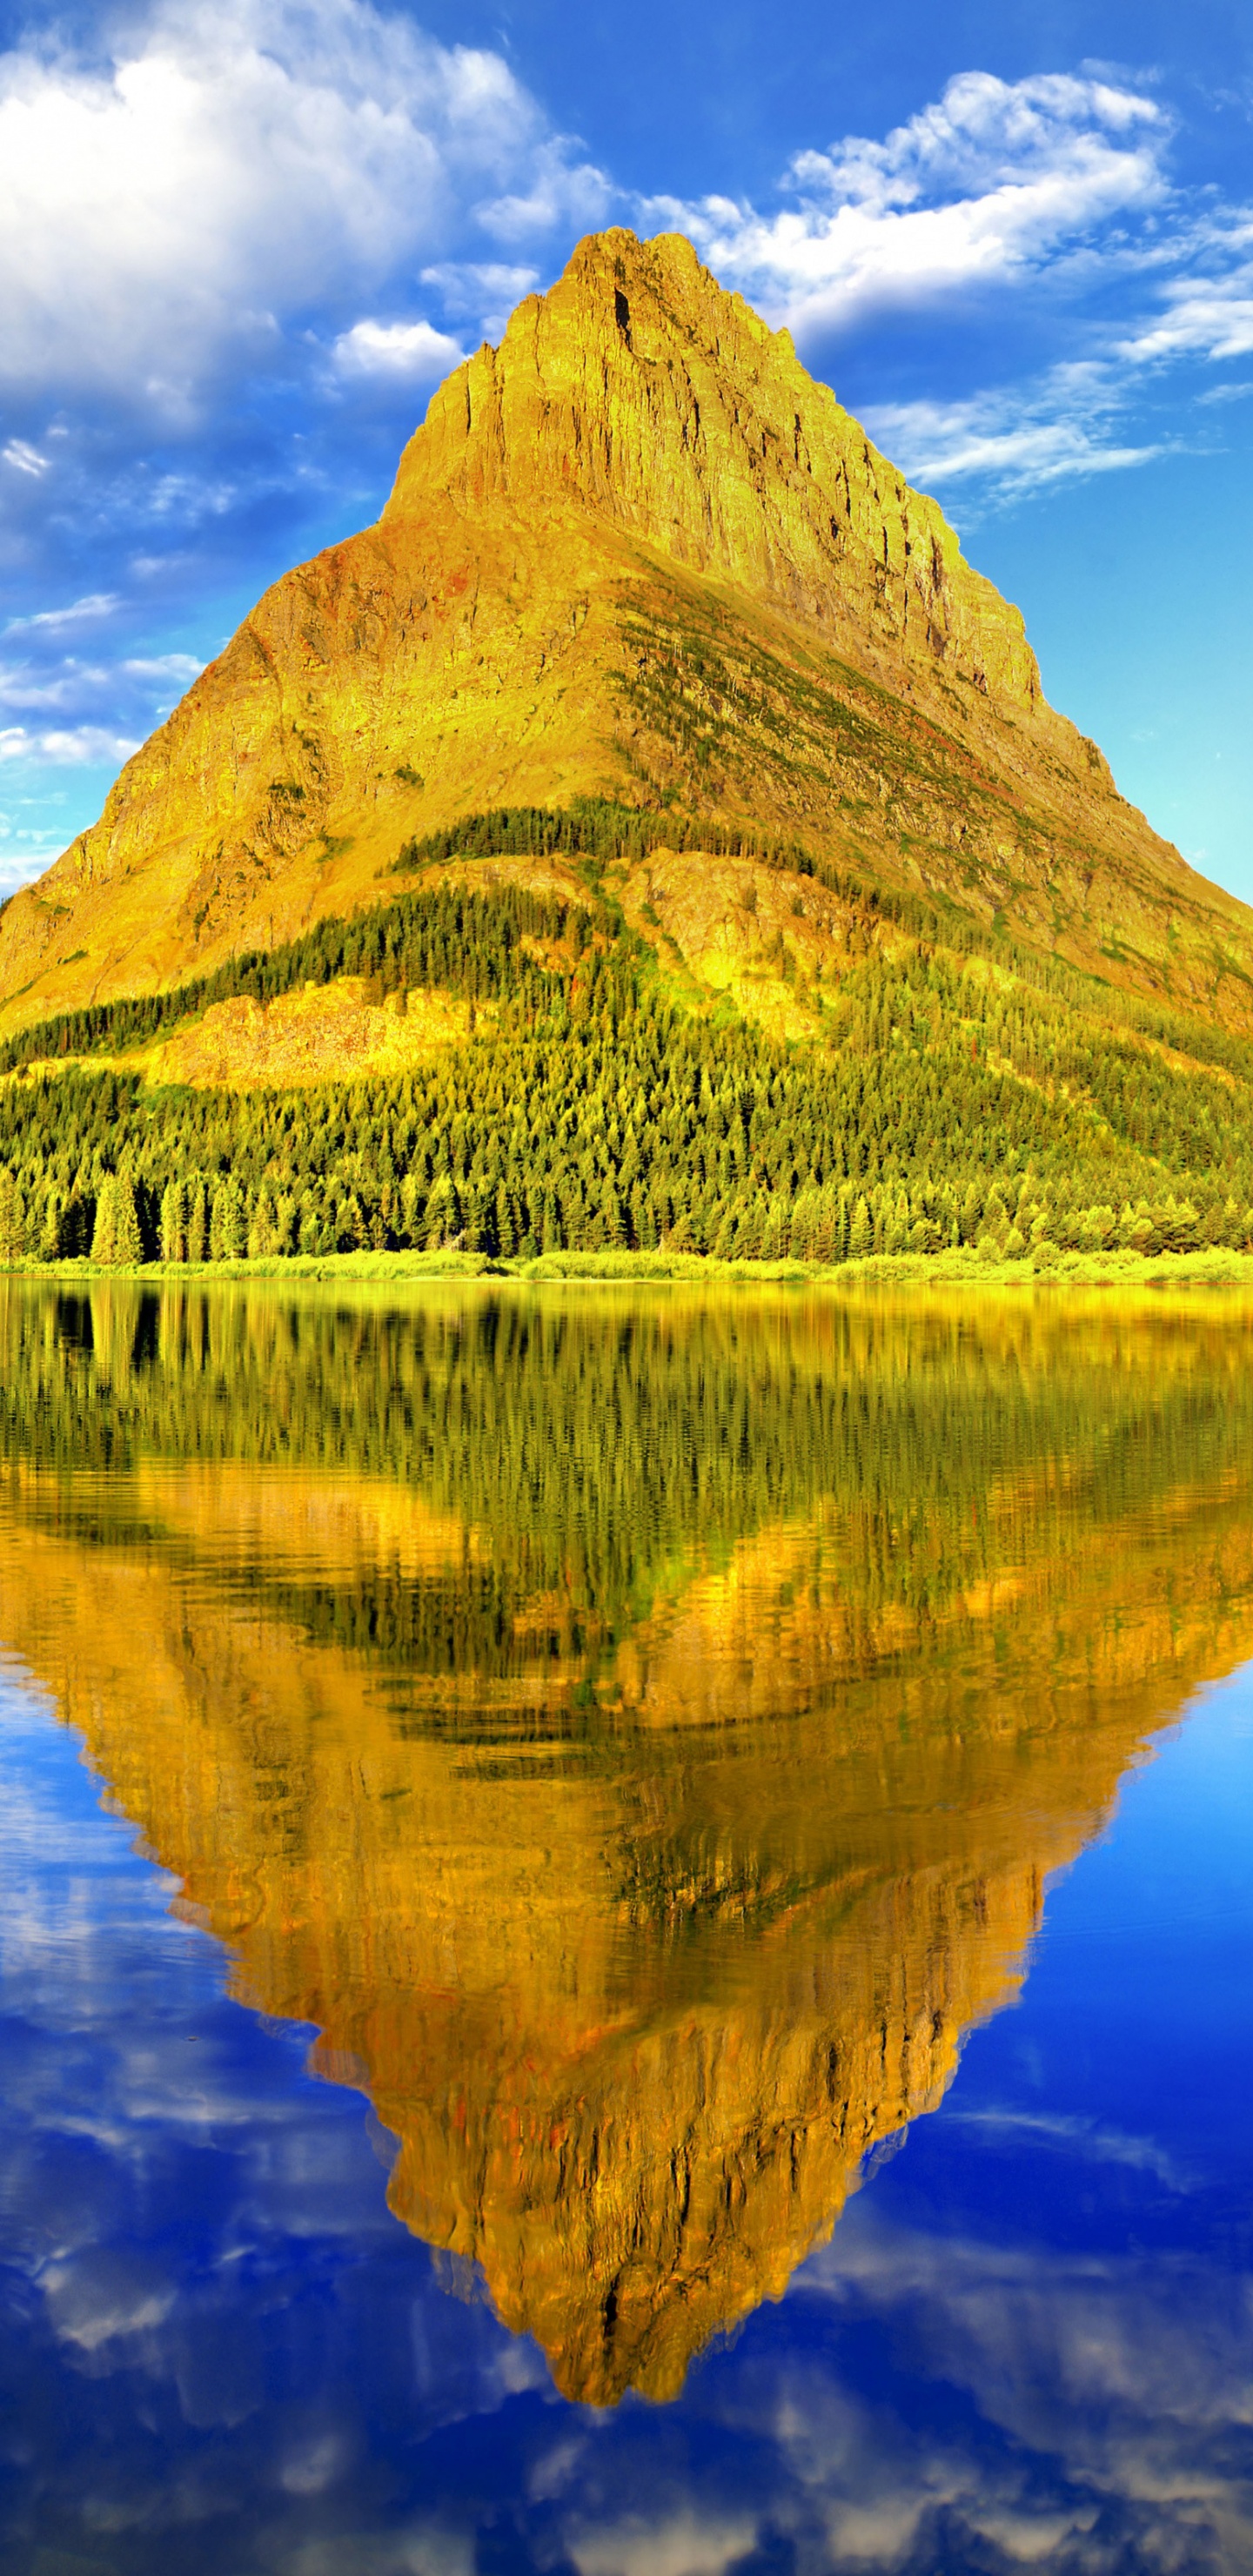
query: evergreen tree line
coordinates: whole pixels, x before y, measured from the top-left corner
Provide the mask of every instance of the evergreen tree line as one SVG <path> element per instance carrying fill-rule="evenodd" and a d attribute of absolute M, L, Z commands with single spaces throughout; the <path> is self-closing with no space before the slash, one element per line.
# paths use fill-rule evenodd
<path fill-rule="evenodd" d="M 983 956 L 1044 1002 L 1057 1001 L 1090 1018 L 1099 1037 L 1118 1023 L 1204 1063 L 1253 1081 L 1253 1044 L 1106 984 L 970 918 L 945 901 L 933 902 L 908 890 L 874 884 L 790 841 L 672 809 L 642 809 L 586 798 L 566 808 L 503 808 L 467 817 L 448 829 L 405 844 L 393 867 L 404 874 L 425 865 L 500 855 L 582 858 L 588 879 L 586 905 L 570 906 L 518 887 L 495 887 L 488 900 L 456 887 L 423 888 L 342 920 L 325 920 L 297 939 L 270 950 L 248 952 L 165 993 L 123 998 L 48 1017 L 0 1046 L 0 1074 L 49 1058 L 129 1051 L 225 1000 L 247 995 L 264 1003 L 287 991 L 353 974 L 365 977 L 375 997 L 420 986 L 452 986 L 475 998 L 517 994 L 528 982 L 533 1003 L 542 997 L 525 942 L 570 939 L 577 954 L 595 932 L 621 935 L 621 913 L 597 881 L 599 870 L 614 860 L 639 858 L 660 846 L 756 860 L 774 871 L 812 880 L 850 907 L 863 945 L 888 923 L 927 950 L 941 948 L 959 961 Z"/>
<path fill-rule="evenodd" d="M 567 808 L 500 808 L 468 816 L 446 829 L 405 843 L 393 865 L 397 874 L 456 859 L 500 855 L 584 857 L 601 867 L 621 859 L 635 861 L 661 845 L 681 853 L 694 848 L 711 855 L 751 858 L 811 875 L 815 861 L 799 844 L 740 826 L 685 813 L 678 809 L 625 806 L 604 799 L 577 799 Z"/>
<path fill-rule="evenodd" d="M 0 1086 L 0 1261 L 90 1254 L 101 1262 L 210 1260 L 453 1245 L 504 1258 L 550 1250 L 669 1247 L 757 1261 L 788 1257 L 825 1262 L 967 1244 L 991 1259 L 1125 1245 L 1147 1253 L 1253 1243 L 1253 1086 L 1177 1068 L 1125 1032 L 1102 1030 L 1061 1006 L 921 945 L 851 956 L 833 986 L 812 991 L 830 1045 L 788 1048 L 732 1016 L 694 1017 L 667 1000 L 652 951 L 591 930 L 592 915 L 506 890 L 501 905 L 448 888 L 422 898 L 408 928 L 389 911 L 336 927 L 381 986 L 413 972 L 497 997 L 493 1025 L 429 1070 L 397 1079 L 248 1095 L 144 1087 L 137 1076 L 44 1069 Z M 562 956 L 542 964 L 525 942 L 543 937 L 564 942 Z M 779 971 L 803 971 L 784 945 Z"/>
<path fill-rule="evenodd" d="M 521 887 L 500 886 L 486 899 L 451 885 L 425 889 L 343 919 L 326 920 L 295 941 L 269 951 L 247 952 L 210 974 L 161 993 L 112 1001 L 55 1016 L 21 1033 L 0 1050 L 0 1074 L 43 1059 L 98 1053 L 120 1053 L 144 1045 L 222 1001 L 246 995 L 265 1003 L 284 993 L 350 976 L 364 977 L 370 999 L 421 987 L 453 987 L 475 1000 L 514 996 L 541 1008 L 547 1001 L 548 983 L 527 942 L 550 943 L 568 937 L 576 956 L 591 936 L 591 913 Z"/>

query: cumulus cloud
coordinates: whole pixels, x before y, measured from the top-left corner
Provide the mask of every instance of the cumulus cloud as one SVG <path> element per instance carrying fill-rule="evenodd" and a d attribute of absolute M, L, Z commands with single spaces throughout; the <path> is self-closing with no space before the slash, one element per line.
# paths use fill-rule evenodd
<path fill-rule="evenodd" d="M 358 297 L 401 267 L 452 250 L 467 226 L 516 234 L 524 202 L 541 228 L 573 202 L 604 203 L 605 181 L 574 156 L 499 54 L 430 40 L 405 16 L 385 16 L 362 0 L 166 0 L 144 24 L 121 33 L 103 70 L 32 39 L 0 60 L 0 381 L 49 392 L 99 389 L 177 407 L 196 394 L 229 357 L 273 364 L 291 317 Z M 34 448 L 9 454 L 19 471 L 37 471 Z"/>
<path fill-rule="evenodd" d="M 451 336 L 439 331 L 426 321 L 384 323 L 364 318 L 335 341 L 333 355 L 336 367 L 343 376 L 379 376 L 410 382 L 430 382 L 441 378 L 464 358 L 465 352 Z"/>
<path fill-rule="evenodd" d="M 969 72 L 950 82 L 941 98 L 880 142 L 857 136 L 795 158 L 785 178 L 785 203 L 771 214 L 723 198 L 657 201 L 651 212 L 690 231 L 713 268 L 765 302 L 801 337 L 851 324 L 882 304 L 933 300 L 958 290 L 1003 285 L 1086 242 L 1113 218 L 1148 209 L 1166 194 L 1162 158 L 1169 128 L 1150 97 L 1093 79 L 1048 75 L 1010 84 L 983 72 Z"/>
<path fill-rule="evenodd" d="M 534 156 L 527 169 L 525 189 L 506 192 L 482 205 L 479 212 L 483 225 L 503 241 L 513 243 L 563 227 L 580 231 L 604 223 L 614 192 L 603 174 L 590 163 L 571 167 L 559 145 L 549 143 Z"/>

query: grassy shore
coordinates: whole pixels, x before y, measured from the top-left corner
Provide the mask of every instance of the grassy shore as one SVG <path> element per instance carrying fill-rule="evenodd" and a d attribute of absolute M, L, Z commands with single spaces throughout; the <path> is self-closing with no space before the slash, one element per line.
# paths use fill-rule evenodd
<path fill-rule="evenodd" d="M 1060 1253 L 1045 1265 L 1030 1258 L 990 1262 L 969 1249 L 930 1255 L 881 1255 L 828 1268 L 789 1260 L 772 1263 L 729 1261 L 676 1252 L 551 1252 L 529 1260 L 500 1260 L 456 1250 L 351 1253 L 189 1264 L 150 1263 L 105 1268 L 86 1259 L 12 1265 L 9 1275 L 72 1283 L 127 1279 L 149 1284 L 254 1280 L 402 1285 L 408 1281 L 491 1278 L 540 1284 L 594 1282 L 825 1286 L 961 1284 L 975 1290 L 1056 1290 L 1075 1286 L 1120 1289 L 1253 1288 L 1253 1253 L 1220 1249 L 1148 1257 L 1124 1250 L 1098 1254 Z"/>

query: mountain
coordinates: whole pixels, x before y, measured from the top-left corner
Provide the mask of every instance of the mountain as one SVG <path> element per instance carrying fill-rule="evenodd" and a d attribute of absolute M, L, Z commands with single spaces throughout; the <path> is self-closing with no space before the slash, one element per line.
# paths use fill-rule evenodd
<path fill-rule="evenodd" d="M 401 847 L 485 808 L 566 806 L 581 796 L 763 830 L 880 884 L 907 888 L 1133 989 L 1253 1030 L 1253 915 L 1197 876 L 1117 793 L 1100 752 L 1047 704 L 1019 614 L 969 565 L 935 502 L 914 492 L 777 334 L 703 270 L 687 240 L 612 231 L 583 241 L 552 292 L 522 302 L 496 351 L 486 346 L 443 384 L 406 452 L 381 521 L 280 580 L 119 779 L 100 818 L 0 920 L 1 1027 L 177 981 L 375 898 Z M 660 916 L 686 955 L 692 933 Z"/>
<path fill-rule="evenodd" d="M 1051 1262 L 1064 1250 L 1253 1248 L 1253 913 L 1195 875 L 1116 792 L 1100 753 L 1046 703 L 1020 618 L 967 563 L 935 503 L 914 493 L 776 334 L 708 275 L 685 240 L 610 233 L 583 242 L 552 292 L 523 302 L 502 339 L 451 375 L 407 449 L 381 521 L 278 583 L 117 782 L 100 821 L 0 918 L 0 1257 L 195 1258 L 457 1245 L 498 1257 L 621 1247 L 820 1259 L 966 1246 Z"/>

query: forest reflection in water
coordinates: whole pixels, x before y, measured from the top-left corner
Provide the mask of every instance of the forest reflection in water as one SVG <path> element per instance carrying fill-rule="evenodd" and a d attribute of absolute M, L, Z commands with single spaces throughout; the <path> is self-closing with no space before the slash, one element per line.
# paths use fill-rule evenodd
<path fill-rule="evenodd" d="M 1127 1767 L 1194 1689 L 1253 1649 L 1253 1390 L 1244 1323 L 1102 1300 L 941 1301 L 429 1286 L 408 1306 L 243 1289 L 53 1293 L 11 1284 L 2 1294 L 0 1634 L 78 1732 L 111 1800 L 182 1886 L 177 1904 L 228 1947 L 234 1993 L 264 2013 L 316 2025 L 318 2070 L 364 2091 L 398 2148 L 388 2191 L 394 2216 L 482 2283 L 500 2320 L 537 2340 L 564 2395 L 605 2407 L 630 2390 L 673 2399 L 699 2350 L 771 2298 L 831 2230 L 871 2151 L 942 2100 L 966 2033 L 1018 1991 L 1048 1877 L 1099 1832 Z"/>

